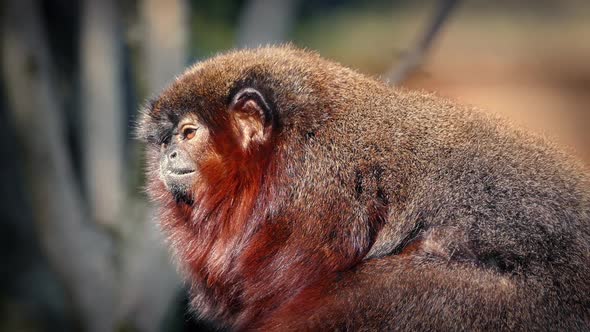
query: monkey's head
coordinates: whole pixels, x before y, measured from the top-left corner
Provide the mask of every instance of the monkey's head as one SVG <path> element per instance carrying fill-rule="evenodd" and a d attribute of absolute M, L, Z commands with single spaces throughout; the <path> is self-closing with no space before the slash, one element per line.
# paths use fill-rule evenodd
<path fill-rule="evenodd" d="M 311 76 L 318 74 L 310 70 L 303 59 L 317 61 L 322 60 L 313 54 L 285 47 L 231 53 L 198 64 L 188 70 L 174 82 L 158 97 L 150 101 L 142 115 L 140 122 L 139 134 L 148 144 L 150 181 L 160 182 L 178 204 L 193 204 L 198 190 L 216 191 L 214 186 L 227 190 L 223 185 L 232 180 L 239 181 L 239 186 L 247 186 L 247 181 L 253 181 L 254 171 L 262 171 L 271 157 L 273 145 L 279 144 L 280 136 L 298 131 L 304 133 L 312 131 L 328 114 L 307 115 L 302 117 L 301 105 L 306 105 L 306 112 L 321 111 L 317 100 L 313 100 L 314 90 L 318 85 Z M 160 188 L 151 191 L 156 199 L 167 199 Z M 214 180 L 222 183 L 211 183 L 211 176 L 226 178 Z"/>
<path fill-rule="evenodd" d="M 208 184 L 200 182 L 207 173 L 220 171 L 229 163 L 237 162 L 248 168 L 248 160 L 252 158 L 267 145 L 270 139 L 272 115 L 270 106 L 261 92 L 253 88 L 245 87 L 227 96 L 226 100 L 211 100 L 196 90 L 194 94 L 178 96 L 182 99 L 167 99 L 167 94 L 153 103 L 145 121 L 159 128 L 145 136 L 154 149 L 157 145 L 158 151 L 151 151 L 152 171 L 157 171 L 159 180 L 179 204 L 193 204 L 195 186 Z M 196 102 L 193 106 L 185 104 L 184 97 Z"/>

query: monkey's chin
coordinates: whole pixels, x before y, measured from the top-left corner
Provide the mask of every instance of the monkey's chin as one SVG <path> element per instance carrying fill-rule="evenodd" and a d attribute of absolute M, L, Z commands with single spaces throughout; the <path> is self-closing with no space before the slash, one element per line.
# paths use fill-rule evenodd
<path fill-rule="evenodd" d="M 188 174 L 181 177 L 175 176 L 165 178 L 165 183 L 166 187 L 172 195 L 177 203 L 181 203 L 185 204 L 192 205 L 193 199 L 191 189 L 192 180 L 190 182 L 191 178 Z"/>
<path fill-rule="evenodd" d="M 171 194 L 173 195 L 175 202 L 179 204 L 183 204 L 192 205 L 194 201 L 193 200 L 191 192 L 187 188 L 175 186 L 174 186 L 169 189 Z"/>

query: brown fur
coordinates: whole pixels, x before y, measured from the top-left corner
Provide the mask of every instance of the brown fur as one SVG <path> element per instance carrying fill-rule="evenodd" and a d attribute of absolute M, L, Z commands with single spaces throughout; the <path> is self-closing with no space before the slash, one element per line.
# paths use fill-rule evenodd
<path fill-rule="evenodd" d="M 288 47 L 271 47 L 227 53 L 195 65 L 170 85 L 144 112 L 139 133 L 147 141 L 149 192 L 160 208 L 162 225 L 191 286 L 195 311 L 223 327 L 239 330 L 590 330 L 590 200 L 588 174 L 577 163 L 541 138 L 523 132 L 479 112 L 432 95 L 395 89 L 308 52 Z M 193 157 L 200 160 L 189 203 L 176 200 L 159 178 L 160 142 L 186 114 L 196 115 L 207 131 L 207 141 Z M 241 122 L 227 111 L 233 95 L 244 86 L 258 90 L 270 104 L 272 122 L 247 149 L 235 129 Z"/>

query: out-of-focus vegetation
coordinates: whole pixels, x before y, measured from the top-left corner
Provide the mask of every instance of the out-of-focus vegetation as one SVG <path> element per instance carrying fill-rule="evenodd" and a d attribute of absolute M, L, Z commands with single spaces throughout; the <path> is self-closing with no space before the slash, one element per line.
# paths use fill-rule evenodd
<path fill-rule="evenodd" d="M 235 47 L 251 47 L 268 43 L 289 42 L 312 50 L 379 79 L 404 61 L 432 17 L 437 1 L 381 0 L 238 0 L 125 0 L 83 1 L 61 0 L 4 0 L 0 6 L 0 154 L 0 258 L 0 331 L 61 331 L 78 330 L 101 331 L 177 331 L 208 328 L 207 324 L 189 318 L 184 290 L 152 219 L 153 212 L 143 192 L 142 149 L 133 139 L 132 124 L 143 100 L 153 95 L 191 63 Z M 572 148 L 587 164 L 590 160 L 590 3 L 583 0 L 549 0 L 493 1 L 462 1 L 443 27 L 420 67 L 402 81 L 403 88 L 425 89 L 499 113 L 537 131 L 544 131 Z"/>

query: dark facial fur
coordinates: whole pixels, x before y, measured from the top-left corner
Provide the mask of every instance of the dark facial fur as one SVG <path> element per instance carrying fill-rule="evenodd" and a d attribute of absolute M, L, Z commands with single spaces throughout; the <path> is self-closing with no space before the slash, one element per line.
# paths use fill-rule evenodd
<path fill-rule="evenodd" d="M 589 330 L 590 326 L 590 202 L 588 173 L 577 163 L 543 139 L 517 130 L 499 120 L 432 95 L 395 89 L 310 53 L 289 47 L 274 47 L 228 53 L 198 64 L 188 70 L 145 108 L 138 133 L 147 143 L 149 193 L 160 209 L 160 222 L 192 288 L 193 306 L 201 316 L 233 330 Z"/>

